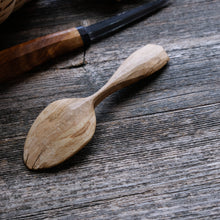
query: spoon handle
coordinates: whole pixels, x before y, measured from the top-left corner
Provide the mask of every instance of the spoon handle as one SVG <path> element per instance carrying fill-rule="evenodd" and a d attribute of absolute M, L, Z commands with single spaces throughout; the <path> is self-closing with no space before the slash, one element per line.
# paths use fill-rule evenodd
<path fill-rule="evenodd" d="M 169 61 L 169 57 L 165 51 L 162 47 L 158 45 L 149 44 L 136 51 L 127 58 L 121 65 L 114 74 L 104 86 L 93 95 L 91 97 L 93 100 L 95 108 L 104 98 L 116 91 L 133 83 L 152 74 L 160 69 Z"/>

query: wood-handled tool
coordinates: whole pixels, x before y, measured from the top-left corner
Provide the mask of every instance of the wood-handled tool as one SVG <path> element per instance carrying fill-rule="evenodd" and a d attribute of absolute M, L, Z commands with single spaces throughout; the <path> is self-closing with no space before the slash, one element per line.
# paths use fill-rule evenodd
<path fill-rule="evenodd" d="M 96 124 L 95 107 L 106 97 L 114 92 L 139 80 L 152 74 L 160 69 L 168 62 L 169 58 L 166 52 L 161 46 L 149 44 L 135 52 L 126 59 L 114 74 L 104 86 L 94 94 L 85 98 L 72 98 L 59 100 L 52 103 L 42 111 L 33 124 L 28 134 L 24 148 L 24 162 L 29 169 L 38 169 L 49 168 L 59 164 L 75 154 L 87 144 L 91 139 L 95 131 Z"/>
<path fill-rule="evenodd" d="M 22 73 L 26 72 L 39 65 L 51 59 L 81 47 L 88 47 L 92 43 L 101 39 L 137 20 L 151 14 L 161 8 L 167 5 L 168 0 L 153 0 L 143 5 L 129 11 L 120 14 L 101 22 L 91 25 L 87 27 L 82 27 L 73 28 L 38 38 L 12 47 L 11 48 L 0 51 L 0 83 L 10 79 L 17 76 Z"/>

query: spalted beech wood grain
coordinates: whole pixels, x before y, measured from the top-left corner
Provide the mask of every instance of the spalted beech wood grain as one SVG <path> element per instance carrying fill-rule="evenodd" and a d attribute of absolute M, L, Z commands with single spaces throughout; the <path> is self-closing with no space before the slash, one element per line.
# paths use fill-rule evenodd
<path fill-rule="evenodd" d="M 168 61 L 169 59 L 167 54 L 161 46 L 155 45 L 146 45 L 146 46 L 138 50 L 128 57 L 109 80 L 98 92 L 86 98 L 70 99 L 64 99 L 56 101 L 49 105 L 38 117 L 32 126 L 27 137 L 24 148 L 24 161 L 29 169 L 37 169 L 48 168 L 57 165 L 75 154 L 90 141 L 95 131 L 96 123 L 96 118 L 94 108 L 106 97 L 112 93 L 141 79 L 150 75 L 162 68 Z"/>

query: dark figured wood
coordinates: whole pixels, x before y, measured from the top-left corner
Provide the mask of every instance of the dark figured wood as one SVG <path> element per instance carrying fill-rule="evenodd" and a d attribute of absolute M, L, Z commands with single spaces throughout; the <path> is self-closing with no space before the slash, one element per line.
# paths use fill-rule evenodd
<path fill-rule="evenodd" d="M 83 46 L 83 42 L 81 36 L 76 28 L 72 28 L 67 30 L 62 31 L 35 39 L 12 47 L 11 48 L 0 51 L 0 83 L 10 79 L 22 73 L 26 72 L 50 59 L 54 58 L 60 55 L 62 55 L 75 49 L 79 48 Z"/>
<path fill-rule="evenodd" d="M 10 84 L 1 85 L 0 92 L 0 219 L 75 219 L 107 220 L 118 219 L 161 219 L 168 220 L 172 219 L 197 220 L 220 219 L 220 73 L 220 27 L 219 0 L 174 0 L 171 5 L 151 17 L 91 46 L 85 53 L 74 53 L 58 59 L 49 65 L 42 65 L 40 69 L 33 71 Z M 91 95 L 104 85 L 122 62 L 134 51 L 149 43 L 158 44 L 164 47 L 170 58 L 168 65 L 157 74 L 107 97 L 96 109 L 97 125 L 95 135 L 89 144 L 66 162 L 58 167 L 42 172 L 34 172 L 27 169 L 22 161 L 23 149 L 26 136 L 32 124 L 40 112 L 50 103 L 58 99 L 85 97 Z M 33 0 L 7 19 L 0 27 L 0 50 L 5 49 L 19 43 L 65 29 L 82 25 L 89 25 L 127 9 L 140 5 L 146 1 L 136 0 L 132 1 L 88 0 Z"/>

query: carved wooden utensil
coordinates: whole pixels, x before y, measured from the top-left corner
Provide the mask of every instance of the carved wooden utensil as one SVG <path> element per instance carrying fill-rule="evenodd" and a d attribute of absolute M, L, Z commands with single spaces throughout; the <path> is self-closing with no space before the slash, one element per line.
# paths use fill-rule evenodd
<path fill-rule="evenodd" d="M 94 94 L 85 98 L 72 98 L 59 100 L 52 103 L 42 111 L 33 124 L 28 134 L 24 148 L 24 162 L 29 169 L 38 169 L 49 168 L 59 164 L 75 154 L 87 144 L 91 139 L 95 131 L 96 123 L 96 118 L 94 108 L 106 97 L 112 93 L 141 79 L 152 74 L 164 66 L 168 62 L 169 58 L 166 52 L 161 46 L 149 44 L 138 50 L 128 57 L 106 84 Z"/>

